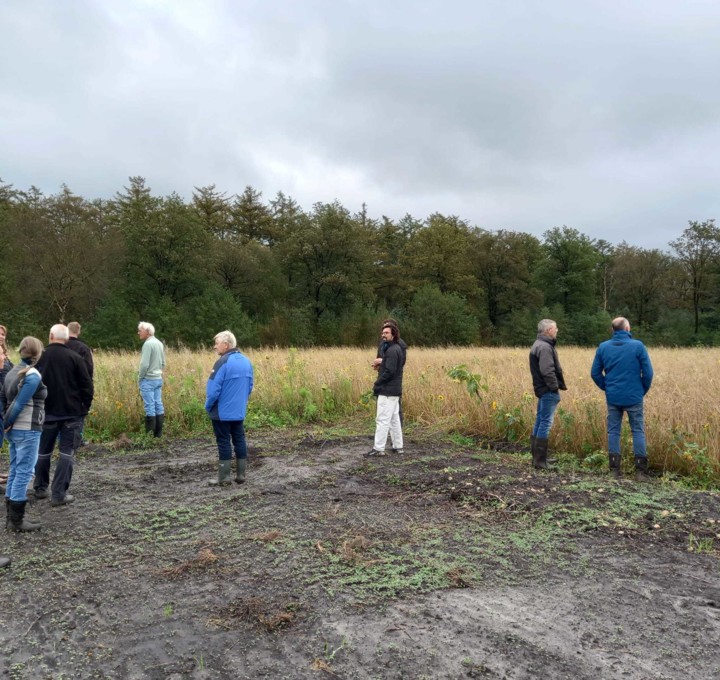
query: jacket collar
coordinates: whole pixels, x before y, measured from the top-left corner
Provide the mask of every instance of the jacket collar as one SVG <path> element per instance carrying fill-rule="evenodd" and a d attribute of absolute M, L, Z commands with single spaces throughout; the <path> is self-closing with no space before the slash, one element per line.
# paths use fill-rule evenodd
<path fill-rule="evenodd" d="M 613 340 L 632 339 L 631 331 L 622 330 L 615 330 L 613 334 Z"/>
<path fill-rule="evenodd" d="M 548 343 L 549 344 L 554 347 L 556 343 L 556 339 L 554 339 L 544 334 L 538 333 L 537 336 L 537 340 L 541 340 Z"/>

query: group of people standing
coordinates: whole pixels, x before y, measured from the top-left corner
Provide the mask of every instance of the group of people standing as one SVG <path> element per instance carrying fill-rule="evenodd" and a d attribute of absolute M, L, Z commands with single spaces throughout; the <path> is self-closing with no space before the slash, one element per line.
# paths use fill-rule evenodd
<path fill-rule="evenodd" d="M 632 338 L 630 323 L 625 317 L 617 317 L 612 322 L 612 338 L 600 344 L 595 355 L 590 374 L 596 385 L 605 392 L 607 407 L 608 455 L 609 467 L 614 477 L 621 477 L 621 432 L 623 415 L 627 413 L 632 435 L 636 478 L 640 481 L 648 480 L 648 463 L 644 419 L 644 398 L 651 386 L 653 378 L 653 369 L 647 350 L 642 342 Z M 548 439 L 557 407 L 560 402 L 560 391 L 567 389 L 556 348 L 558 326 L 554 320 L 544 319 L 539 322 L 537 338 L 530 351 L 529 359 L 534 391 L 538 401 L 536 418 L 531 437 L 531 446 L 534 468 L 546 469 L 555 461 L 548 458 Z"/>
<path fill-rule="evenodd" d="M 5 491 L 8 531 L 24 532 L 40 530 L 40 523 L 25 517 L 28 487 L 32 479 L 35 499 L 50 498 L 50 506 L 57 507 L 73 503 L 74 497 L 68 493 L 77 449 L 83 444 L 83 426 L 94 397 L 93 377 L 94 367 L 92 351 L 79 337 L 81 325 L 74 321 L 66 326 L 57 323 L 50 330 L 48 347 L 35 337 L 24 337 L 19 346 L 20 363 L 14 367 L 7 356 L 7 329 L 0 325 L 0 446 L 3 436 L 9 441 L 10 465 Z M 609 467 L 616 477 L 620 476 L 620 437 L 623 414 L 627 413 L 631 428 L 637 478 L 646 480 L 648 467 L 642 402 L 652 383 L 653 370 L 645 345 L 631 337 L 629 320 L 619 317 L 612 321 L 613 337 L 597 348 L 591 371 L 592 380 L 607 394 Z M 218 486 L 245 483 L 247 456 L 244 422 L 254 380 L 252 362 L 238 350 L 234 334 L 224 330 L 213 338 L 218 358 L 207 381 L 205 408 L 213 426 L 218 452 L 218 474 L 208 484 Z M 403 453 L 402 410 L 403 373 L 408 350 L 395 319 L 384 320 L 377 352 L 370 366 L 379 373 L 372 389 L 377 399 L 374 445 L 366 457 L 385 457 L 388 435 L 392 453 Z M 561 392 L 567 388 L 556 348 L 557 322 L 545 318 L 539 322 L 537 338 L 530 351 L 529 359 L 534 391 L 538 399 L 536 418 L 531 436 L 533 467 L 546 470 L 555 461 L 548 457 L 548 440 Z M 166 364 L 164 344 L 156 338 L 154 325 L 140 321 L 137 333 L 143 342 L 138 379 L 145 415 L 145 431 L 155 437 L 162 437 L 165 417 L 162 390 Z M 51 456 L 58 441 L 59 459 L 50 485 Z M 10 559 L 0 557 L 0 567 L 8 565 Z M 232 469 L 233 452 L 235 460 L 234 477 Z"/>

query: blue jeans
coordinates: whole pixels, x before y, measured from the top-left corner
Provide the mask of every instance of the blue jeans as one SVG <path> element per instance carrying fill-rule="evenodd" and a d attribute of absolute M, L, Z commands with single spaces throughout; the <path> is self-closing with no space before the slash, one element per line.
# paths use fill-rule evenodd
<path fill-rule="evenodd" d="M 244 427 L 244 423 L 242 420 L 232 421 L 213 420 L 212 423 L 217 445 L 220 460 L 231 460 L 234 447 L 237 460 L 247 458 L 247 451 Z"/>
<path fill-rule="evenodd" d="M 162 379 L 153 380 L 143 379 L 139 381 L 140 393 L 142 397 L 146 416 L 151 417 L 158 415 L 164 415 L 164 407 L 162 401 L 162 387 L 163 383 Z"/>
<path fill-rule="evenodd" d="M 608 411 L 607 421 L 608 435 L 608 452 L 611 454 L 620 454 L 620 443 L 623 413 L 627 411 L 633 442 L 633 448 L 634 456 L 639 457 L 647 457 L 644 423 L 643 402 L 638 403 L 630 406 L 618 406 L 607 403 Z"/>
<path fill-rule="evenodd" d="M 26 490 L 33 475 L 38 455 L 41 433 L 40 431 L 11 429 L 6 435 L 9 443 L 10 466 L 6 490 L 6 497 L 13 501 L 27 501 Z"/>
<path fill-rule="evenodd" d="M 547 392 L 541 396 L 538 400 L 536 420 L 532 433 L 537 439 L 548 439 L 553 422 L 555 411 L 560 401 L 560 397 L 559 392 Z"/>

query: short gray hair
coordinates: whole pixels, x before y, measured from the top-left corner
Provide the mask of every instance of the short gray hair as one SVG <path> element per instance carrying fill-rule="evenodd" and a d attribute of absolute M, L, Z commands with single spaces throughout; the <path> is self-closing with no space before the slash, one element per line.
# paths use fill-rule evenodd
<path fill-rule="evenodd" d="M 50 330 L 50 334 L 54 339 L 59 340 L 66 340 L 69 338 L 69 334 L 67 326 L 60 324 L 54 324 Z"/>
<path fill-rule="evenodd" d="M 612 320 L 612 326 L 613 330 L 627 330 L 630 325 L 628 320 L 624 317 L 618 317 Z"/>
<path fill-rule="evenodd" d="M 79 335 L 81 330 L 81 326 L 78 322 L 74 321 L 68 323 L 68 329 L 71 334 Z"/>
<path fill-rule="evenodd" d="M 549 329 L 557 325 L 555 321 L 550 319 L 542 319 L 538 324 L 537 329 L 538 333 L 542 334 L 546 334 Z"/>
<path fill-rule="evenodd" d="M 237 348 L 237 341 L 235 336 L 230 330 L 220 331 L 214 338 L 214 341 L 219 341 L 227 344 L 231 348 Z"/>
<path fill-rule="evenodd" d="M 148 322 L 141 321 L 138 325 L 138 330 L 146 331 L 149 335 L 154 336 L 155 334 L 155 330 L 154 325 Z"/>

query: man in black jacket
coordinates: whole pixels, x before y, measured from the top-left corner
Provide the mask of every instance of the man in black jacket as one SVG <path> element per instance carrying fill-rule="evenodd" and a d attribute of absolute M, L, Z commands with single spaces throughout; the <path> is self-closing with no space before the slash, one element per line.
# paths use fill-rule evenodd
<path fill-rule="evenodd" d="M 403 453 L 403 442 L 402 425 L 400 419 L 400 398 L 402 394 L 402 383 L 405 358 L 405 353 L 401 347 L 399 329 L 396 324 L 385 324 L 382 330 L 382 339 L 387 345 L 383 353 L 383 357 L 378 369 L 378 377 L 374 385 L 373 391 L 377 398 L 376 429 L 373 449 L 364 455 L 369 457 L 376 456 L 384 456 L 388 433 L 390 433 L 393 452 Z"/>
<path fill-rule="evenodd" d="M 554 418 L 555 411 L 560 401 L 559 390 L 566 390 L 563 373 L 555 347 L 558 328 L 555 321 L 548 319 L 544 319 L 539 322 L 537 338 L 530 351 L 529 360 L 534 392 L 538 399 L 537 414 L 531 437 L 531 446 L 534 467 L 538 469 L 548 469 L 548 462 L 556 462 L 547 460 L 549 434 Z"/>
<path fill-rule="evenodd" d="M 45 420 L 41 437 L 34 484 L 36 498 L 48 497 L 49 475 L 52 453 L 58 438 L 60 455 L 53 478 L 51 493 L 51 505 L 55 507 L 71 503 L 75 497 L 67 493 L 72 475 L 75 453 L 80 444 L 84 418 L 90 409 L 94 395 L 93 384 L 85 362 L 78 354 L 67 347 L 69 335 L 68 328 L 60 323 L 50 329 L 49 343 L 37 365 L 48 391 L 45 403 Z"/>
<path fill-rule="evenodd" d="M 85 362 L 91 379 L 93 378 L 94 370 L 94 363 L 92 350 L 84 341 L 80 340 L 81 325 L 77 322 L 73 321 L 68 324 L 69 337 L 66 346 L 81 356 Z"/>

